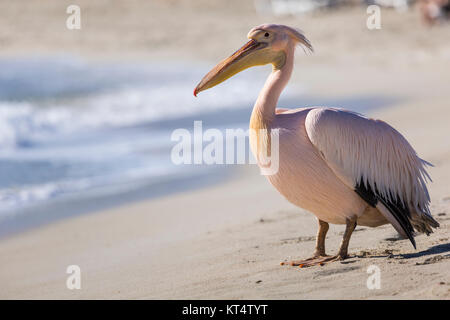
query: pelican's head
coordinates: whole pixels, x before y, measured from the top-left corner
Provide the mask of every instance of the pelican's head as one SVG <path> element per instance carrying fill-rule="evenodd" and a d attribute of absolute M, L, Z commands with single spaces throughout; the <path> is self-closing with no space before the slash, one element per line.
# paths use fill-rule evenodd
<path fill-rule="evenodd" d="M 247 36 L 250 40 L 238 50 L 229 57 L 225 59 L 218 64 L 207 74 L 203 78 L 194 90 L 195 97 L 200 92 L 213 87 L 240 72 L 250 67 L 261 65 L 272 64 L 274 68 L 278 69 L 282 68 L 285 62 L 287 54 L 298 44 L 311 51 L 313 50 L 309 40 L 298 30 L 284 25 L 266 24 L 251 29 Z"/>

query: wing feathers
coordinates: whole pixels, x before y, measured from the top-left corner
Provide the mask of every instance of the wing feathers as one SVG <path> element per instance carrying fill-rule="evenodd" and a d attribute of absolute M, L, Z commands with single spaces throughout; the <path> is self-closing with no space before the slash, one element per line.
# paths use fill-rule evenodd
<path fill-rule="evenodd" d="M 376 207 L 381 213 L 392 225 L 398 233 L 404 237 L 409 239 L 411 242 L 414 248 L 416 249 L 416 245 L 415 240 L 413 236 L 413 232 L 403 223 L 402 224 L 402 220 L 397 219 L 391 211 L 381 202 L 379 202 Z"/>
<path fill-rule="evenodd" d="M 413 244 L 411 219 L 417 215 L 420 219 L 425 221 L 431 217 L 429 206 L 430 200 L 426 185 L 427 180 L 431 180 L 425 168 L 429 163 L 419 158 L 414 150 L 401 134 L 383 121 L 370 119 L 353 112 L 330 108 L 314 108 L 308 114 L 305 121 L 306 130 L 312 144 L 318 149 L 329 166 L 338 177 L 346 184 L 353 189 L 371 206 L 382 206 L 390 217 L 389 221 L 394 224 L 392 220 L 403 230 L 403 234 L 409 237 Z"/>

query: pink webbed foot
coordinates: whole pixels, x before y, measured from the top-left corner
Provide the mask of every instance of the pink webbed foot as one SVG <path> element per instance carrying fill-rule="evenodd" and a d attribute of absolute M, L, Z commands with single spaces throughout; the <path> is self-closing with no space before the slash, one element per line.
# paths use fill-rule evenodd
<path fill-rule="evenodd" d="M 330 256 L 326 255 L 324 256 L 316 256 L 303 260 L 295 260 L 287 262 L 282 262 L 281 265 L 299 266 L 301 268 L 315 266 L 320 265 L 318 266 L 322 266 L 325 264 L 336 261 L 341 261 L 346 260 L 347 256 L 338 255 L 334 256 Z"/>

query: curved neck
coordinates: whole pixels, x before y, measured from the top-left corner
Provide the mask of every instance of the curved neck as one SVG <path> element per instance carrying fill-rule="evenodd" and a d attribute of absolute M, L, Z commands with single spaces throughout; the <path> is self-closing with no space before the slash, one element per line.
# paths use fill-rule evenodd
<path fill-rule="evenodd" d="M 263 122 L 265 123 L 264 127 L 274 119 L 276 106 L 281 93 L 287 84 L 291 76 L 294 64 L 294 47 L 288 49 L 286 53 L 285 63 L 280 69 L 274 66 L 272 72 L 267 79 L 262 90 L 260 92 L 253 108 L 251 126 L 256 127 L 254 126 L 260 127 L 256 122 Z"/>

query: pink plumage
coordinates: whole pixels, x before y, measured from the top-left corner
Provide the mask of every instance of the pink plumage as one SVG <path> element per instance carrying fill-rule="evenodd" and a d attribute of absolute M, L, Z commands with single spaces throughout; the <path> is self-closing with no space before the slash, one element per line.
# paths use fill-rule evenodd
<path fill-rule="evenodd" d="M 350 237 L 357 224 L 372 227 L 390 223 L 402 235 L 408 238 L 415 248 L 414 229 L 428 234 L 439 225 L 432 217 L 429 208 L 430 200 L 426 185 L 429 178 L 426 168 L 429 163 L 419 158 L 413 148 L 400 133 L 383 121 L 370 119 L 356 113 L 340 109 L 316 107 L 291 110 L 285 109 L 276 109 L 279 97 L 289 80 L 294 67 L 294 54 L 296 46 L 300 45 L 312 51 L 311 42 L 298 30 L 282 25 L 267 24 L 252 29 L 247 36 L 255 42 L 254 48 L 243 55 L 228 58 L 226 66 L 219 64 L 202 81 L 195 90 L 200 91 L 211 87 L 236 73 L 236 64 L 242 69 L 250 67 L 255 56 L 253 65 L 272 63 L 274 67 L 258 97 L 254 106 L 249 127 L 256 132 L 261 129 L 278 132 L 279 146 L 279 166 L 275 173 L 267 176 L 272 185 L 290 202 L 313 213 L 318 219 L 319 227 L 314 257 L 304 260 L 292 261 L 290 265 L 311 266 L 346 258 Z M 347 225 L 338 255 L 332 257 L 325 255 L 325 236 L 328 230 L 328 223 Z M 253 134 L 250 138 L 250 146 L 257 160 L 261 154 L 267 154 L 268 136 Z M 233 73 L 227 71 L 233 67 Z"/>

